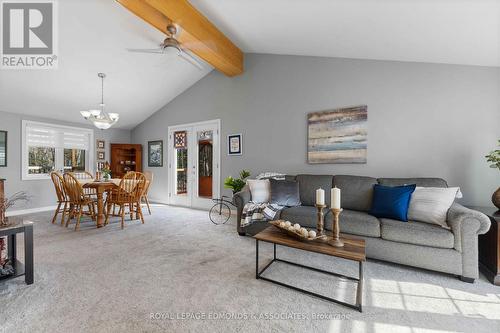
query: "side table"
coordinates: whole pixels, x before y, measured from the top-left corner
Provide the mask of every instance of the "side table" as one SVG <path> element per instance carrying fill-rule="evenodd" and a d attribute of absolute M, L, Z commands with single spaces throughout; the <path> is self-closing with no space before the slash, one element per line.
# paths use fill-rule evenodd
<path fill-rule="evenodd" d="M 0 277 L 0 281 L 3 281 L 25 275 L 25 284 L 33 284 L 34 280 L 33 257 L 33 223 L 25 221 L 21 218 L 11 217 L 9 219 L 10 225 L 4 227 L 0 227 L 0 237 L 7 237 L 7 255 L 14 268 L 14 274 Z M 23 233 L 24 233 L 24 264 L 17 259 L 17 235 Z"/>
<path fill-rule="evenodd" d="M 491 222 L 491 227 L 487 233 L 479 236 L 478 242 L 479 248 L 479 267 L 482 273 L 495 285 L 500 285 L 500 211 L 493 207 L 469 207 L 470 208 L 482 212 L 490 218 Z"/>

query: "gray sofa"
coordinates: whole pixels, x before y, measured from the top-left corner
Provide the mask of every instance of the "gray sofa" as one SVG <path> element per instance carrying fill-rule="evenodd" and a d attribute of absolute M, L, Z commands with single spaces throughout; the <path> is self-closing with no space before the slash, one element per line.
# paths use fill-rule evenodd
<path fill-rule="evenodd" d="M 315 190 L 320 187 L 325 189 L 325 202 L 330 203 L 330 188 L 335 185 L 342 190 L 342 203 L 343 211 L 340 216 L 340 228 L 342 233 L 362 237 L 366 242 L 367 257 L 457 275 L 465 282 L 473 282 L 478 276 L 478 235 L 487 232 L 490 226 L 490 221 L 484 214 L 469 209 L 455 202 L 448 212 L 448 220 L 449 230 L 431 224 L 411 221 L 407 223 L 383 218 L 379 219 L 367 213 L 371 207 L 373 188 L 374 184 L 393 186 L 408 184 L 429 187 L 448 187 L 445 180 L 437 178 L 377 178 L 342 175 L 305 175 L 287 176 L 288 180 L 296 180 L 299 184 L 300 197 L 302 205 L 283 209 L 280 218 L 312 228 L 316 226 Z M 257 222 L 243 228 L 240 224 L 243 206 L 251 200 L 251 194 L 246 188 L 234 195 L 234 201 L 237 207 L 237 230 L 240 235 L 252 235 L 268 226 L 267 222 Z M 328 212 L 325 216 L 325 229 L 332 230 L 332 214 Z"/>

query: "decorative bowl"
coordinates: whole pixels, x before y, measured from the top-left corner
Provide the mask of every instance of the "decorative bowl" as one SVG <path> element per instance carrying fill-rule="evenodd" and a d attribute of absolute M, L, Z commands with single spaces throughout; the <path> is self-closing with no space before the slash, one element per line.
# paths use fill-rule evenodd
<path fill-rule="evenodd" d="M 286 222 L 283 220 L 273 220 L 275 221 L 270 221 L 268 222 L 277 228 L 282 232 L 285 233 L 290 236 L 302 241 L 312 241 L 320 239 L 325 240 L 323 239 L 327 239 L 327 235 L 318 235 L 315 237 L 306 237 L 294 230 L 293 231 L 286 228 L 284 228 L 280 226 L 280 222 Z"/>

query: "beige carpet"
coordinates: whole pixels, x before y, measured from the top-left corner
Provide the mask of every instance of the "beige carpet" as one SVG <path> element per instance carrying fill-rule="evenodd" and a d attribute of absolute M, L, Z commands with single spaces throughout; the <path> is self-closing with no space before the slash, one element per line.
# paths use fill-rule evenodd
<path fill-rule="evenodd" d="M 182 208 L 154 206 L 154 216 L 146 216 L 146 224 L 142 225 L 136 221 L 128 222 L 125 230 L 120 230 L 118 220 L 103 229 L 96 230 L 90 221 L 86 221 L 79 232 L 50 224 L 50 215 L 45 213 L 28 217 L 35 222 L 35 285 L 26 286 L 22 278 L 0 284 L 0 332 L 204 332 L 411 332 L 500 332 L 500 290 L 482 278 L 474 284 L 464 283 L 451 276 L 386 263 L 369 261 L 365 267 L 365 292 L 363 313 L 296 292 L 255 278 L 255 246 L 253 238 L 237 236 L 234 225 L 216 226 L 209 222 L 206 212 Z M 354 300 L 353 285 L 334 278 L 278 263 L 266 272 L 268 276 L 330 295 Z M 278 256 L 327 269 L 355 275 L 357 266 L 351 262 L 305 254 L 299 251 L 278 248 Z M 272 254 L 272 246 L 262 245 L 262 253 L 269 258 Z"/>

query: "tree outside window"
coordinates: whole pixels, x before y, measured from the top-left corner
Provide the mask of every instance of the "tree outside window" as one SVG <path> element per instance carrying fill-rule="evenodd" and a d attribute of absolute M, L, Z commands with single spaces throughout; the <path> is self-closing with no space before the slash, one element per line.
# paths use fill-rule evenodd
<path fill-rule="evenodd" d="M 49 147 L 30 147 L 28 152 L 29 156 L 28 173 L 31 174 L 47 174 L 55 170 L 55 148 Z"/>
<path fill-rule="evenodd" d="M 85 163 L 85 155 L 86 151 L 85 150 L 77 149 L 64 149 L 64 170 L 73 172 L 80 171 L 84 171 L 86 170 Z"/>

